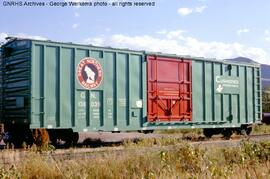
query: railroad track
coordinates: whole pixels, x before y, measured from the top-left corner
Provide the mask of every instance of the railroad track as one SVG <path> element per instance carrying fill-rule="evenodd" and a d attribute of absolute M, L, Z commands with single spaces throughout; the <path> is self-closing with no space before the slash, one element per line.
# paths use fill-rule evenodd
<path fill-rule="evenodd" d="M 133 154 L 131 155 L 137 154 L 141 155 L 149 153 L 155 153 L 163 151 L 173 151 L 177 149 L 181 144 L 180 142 L 179 144 L 162 146 L 157 146 L 155 145 L 147 147 L 126 147 L 122 145 L 114 147 L 85 148 L 56 149 L 56 150 L 48 152 L 43 152 L 39 154 L 42 156 L 46 156 L 52 159 L 56 160 L 63 160 L 84 159 L 89 159 L 99 157 L 101 156 L 105 158 L 113 155 L 120 156 L 125 152 L 125 154 Z M 270 140 L 270 134 L 260 134 L 262 135 L 239 136 L 235 136 L 228 140 L 224 140 L 220 138 L 215 138 L 207 140 L 195 141 L 188 141 L 191 145 L 195 146 L 199 146 L 204 148 L 221 147 L 235 147 L 239 146 L 242 140 L 247 140 L 256 142 L 261 141 L 265 141 Z M 33 152 L 26 150 L 18 149 L 14 150 L 9 149 L 3 150 L 0 154 L 0 159 L 4 165 L 7 165 L 19 162 L 33 154 Z"/>

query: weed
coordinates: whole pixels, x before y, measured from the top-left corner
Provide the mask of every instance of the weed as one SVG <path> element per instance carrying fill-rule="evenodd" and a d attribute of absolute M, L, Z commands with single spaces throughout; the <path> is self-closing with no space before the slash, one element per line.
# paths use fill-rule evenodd
<path fill-rule="evenodd" d="M 266 125 L 264 124 L 262 125 L 258 125 L 254 126 L 252 130 L 252 134 L 269 134 L 270 132 L 270 125 Z"/>
<path fill-rule="evenodd" d="M 0 168 L 0 178 L 3 179 L 8 179 L 12 178 L 17 179 L 21 178 L 21 175 L 17 169 L 15 165 L 11 165 L 10 168 L 6 169 L 4 168 Z"/>
<path fill-rule="evenodd" d="M 23 160 L 19 162 L 15 160 L 9 167 L 0 167 L 0 178 L 89 178 L 99 178 L 104 179 L 110 178 L 115 179 L 134 178 L 143 179 L 166 178 L 268 178 L 270 175 L 270 142 L 266 141 L 257 143 L 246 140 L 242 142 L 239 147 L 225 148 L 207 148 L 195 147 L 186 142 L 170 139 L 163 141 L 163 139 L 149 139 L 143 141 L 133 142 L 127 145 L 127 150 L 124 150 L 120 155 L 116 153 L 110 152 L 91 158 L 86 157 L 79 160 L 71 160 L 56 159 L 38 152 L 29 152 L 28 156 Z M 164 150 L 152 152 L 140 152 L 141 146 L 161 146 L 163 145 L 172 145 L 169 150 Z M 131 146 L 133 149 L 129 150 Z M 134 148 L 139 150 L 134 150 Z"/>

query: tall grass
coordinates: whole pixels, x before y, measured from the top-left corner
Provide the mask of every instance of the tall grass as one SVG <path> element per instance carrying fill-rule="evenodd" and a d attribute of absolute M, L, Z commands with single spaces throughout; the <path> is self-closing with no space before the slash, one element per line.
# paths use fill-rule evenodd
<path fill-rule="evenodd" d="M 140 152 L 140 147 L 146 145 L 127 145 L 125 151 L 119 155 L 119 153 L 109 152 L 104 155 L 98 155 L 94 158 L 86 158 L 75 160 L 68 160 L 54 159 L 49 156 L 43 156 L 38 153 L 30 153 L 26 159 L 20 162 L 16 162 L 7 166 L 0 167 L 0 178 L 99 178 L 103 179 L 112 178 L 138 178 L 143 179 L 166 178 L 269 178 L 270 174 L 270 142 L 265 142 L 255 143 L 248 141 L 243 141 L 240 147 L 230 148 L 214 148 L 208 149 L 199 147 L 195 147 L 185 142 L 181 142 L 177 141 L 178 145 L 169 151 L 161 150 L 154 152 Z M 137 147 L 137 152 L 133 152 L 127 149 Z"/>

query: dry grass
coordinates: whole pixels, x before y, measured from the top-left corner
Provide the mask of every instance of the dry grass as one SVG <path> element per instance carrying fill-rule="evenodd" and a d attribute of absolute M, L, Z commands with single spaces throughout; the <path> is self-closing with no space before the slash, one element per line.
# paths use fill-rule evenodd
<path fill-rule="evenodd" d="M 43 156 L 38 153 L 32 152 L 23 162 L 15 162 L 8 165 L 0 167 L 0 178 L 89 178 L 118 178 L 143 178 L 147 179 L 162 178 L 268 178 L 270 175 L 270 142 L 253 143 L 248 141 L 243 141 L 240 147 L 234 148 L 221 148 L 206 149 L 198 147 L 194 147 L 185 142 L 175 141 L 168 141 L 162 142 L 157 140 L 154 145 L 167 145 L 177 143 L 178 145 L 171 151 L 164 151 L 140 153 L 141 146 L 150 146 L 154 144 L 149 139 L 142 144 L 126 145 L 127 148 L 136 147 L 138 152 L 132 154 L 129 149 L 125 151 L 120 155 L 112 152 L 104 155 L 99 155 L 95 158 L 85 158 L 78 160 L 55 160 L 48 156 Z"/>
<path fill-rule="evenodd" d="M 163 137 L 161 138 L 151 138 L 139 139 L 135 141 L 133 140 L 129 140 L 125 141 L 123 145 L 128 148 L 131 147 L 145 147 L 158 146 L 162 146 L 175 145 L 181 143 L 183 143 L 183 140 L 181 138 L 171 137 Z"/>
<path fill-rule="evenodd" d="M 45 149 L 35 147 L 31 148 L 32 152 L 28 152 L 27 157 L 22 161 L 19 160 L 20 154 L 15 152 L 11 149 L 2 151 L 2 165 L 0 163 L 0 178 L 85 178 L 114 178 L 138 178 L 143 179 L 166 178 L 259 178 L 269 178 L 270 174 L 270 142 L 255 143 L 248 141 L 243 141 L 240 147 L 232 148 L 216 148 L 208 149 L 192 146 L 178 138 L 150 138 L 136 141 L 135 143 L 128 140 L 123 146 L 127 149 L 120 155 L 113 152 L 109 152 L 104 155 L 97 155 L 97 157 L 91 159 L 86 157 L 76 160 L 64 160 L 60 158 L 56 160 L 49 156 L 44 156 L 39 153 Z M 146 152 L 144 147 L 160 146 L 169 146 L 175 145 L 174 149 L 169 151 L 161 150 L 153 152 Z M 171 132 L 176 134 L 181 133 L 183 136 L 188 135 L 201 135 L 201 130 L 176 130 Z M 262 134 L 270 132 L 270 126 L 263 125 L 257 126 L 253 129 L 253 134 Z M 137 150 L 128 150 L 132 148 Z M 47 149 L 46 152 L 52 151 Z"/>
<path fill-rule="evenodd" d="M 270 125 L 266 125 L 265 124 L 261 125 L 256 125 L 254 128 L 253 126 L 252 134 L 270 134 Z"/>

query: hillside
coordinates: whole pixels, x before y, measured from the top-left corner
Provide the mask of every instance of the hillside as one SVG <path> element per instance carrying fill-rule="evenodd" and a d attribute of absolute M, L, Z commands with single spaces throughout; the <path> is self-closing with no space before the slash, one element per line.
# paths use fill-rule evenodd
<path fill-rule="evenodd" d="M 266 88 L 270 87 L 270 67 L 269 65 L 261 64 L 261 71 L 262 83 L 262 87 L 263 89 Z M 236 57 L 238 58 L 231 59 L 227 59 L 225 60 L 236 62 L 252 63 L 258 63 L 256 62 L 251 59 L 243 57 Z"/>

